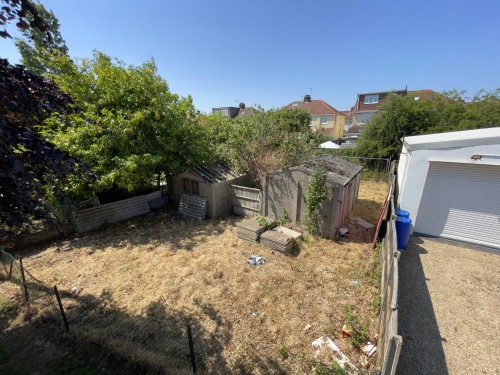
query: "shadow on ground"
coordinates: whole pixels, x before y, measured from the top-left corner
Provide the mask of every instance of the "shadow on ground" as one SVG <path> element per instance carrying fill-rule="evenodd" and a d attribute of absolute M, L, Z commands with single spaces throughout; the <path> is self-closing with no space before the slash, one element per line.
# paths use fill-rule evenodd
<path fill-rule="evenodd" d="M 205 325 L 201 325 L 195 316 L 184 311 L 170 310 L 163 300 L 154 301 L 145 306 L 141 314 L 132 316 L 117 308 L 111 292 L 104 290 L 98 298 L 90 295 L 76 296 L 62 289 L 61 293 L 70 329 L 70 334 L 63 332 L 59 311 L 48 306 L 41 310 L 42 300 L 31 298 L 31 304 L 38 304 L 37 314 L 26 323 L 0 332 L 0 374 L 59 374 L 56 368 L 67 368 L 67 362 L 75 369 L 88 367 L 88 372 L 65 372 L 73 374 L 172 374 L 179 375 L 192 373 L 187 327 L 191 326 L 197 368 L 199 373 L 220 374 L 252 374 L 255 368 L 265 369 L 267 374 L 285 374 L 278 361 L 259 352 L 248 351 L 233 363 L 228 363 L 222 353 L 231 340 L 231 324 L 223 319 L 212 305 L 195 300 L 195 305 L 204 319 Z M 28 283 L 29 289 L 50 296 L 52 292 L 51 287 Z M 208 319 L 210 330 L 205 329 Z"/>
<path fill-rule="evenodd" d="M 447 340 L 441 337 L 429 291 L 427 285 L 421 258 L 426 256 L 427 251 L 419 245 L 424 242 L 417 237 L 411 237 L 407 250 L 403 251 L 399 263 L 399 305 L 398 325 L 399 331 L 403 338 L 403 344 L 397 370 L 397 375 L 426 374 L 444 375 L 449 374 L 442 342 Z"/>

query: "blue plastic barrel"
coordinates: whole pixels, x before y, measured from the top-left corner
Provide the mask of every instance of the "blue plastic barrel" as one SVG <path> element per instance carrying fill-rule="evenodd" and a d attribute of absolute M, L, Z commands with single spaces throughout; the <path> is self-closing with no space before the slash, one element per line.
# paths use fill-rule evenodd
<path fill-rule="evenodd" d="M 395 212 L 396 216 L 404 217 L 409 218 L 410 214 L 408 211 L 400 209 L 396 209 Z"/>
<path fill-rule="evenodd" d="M 411 230 L 412 220 L 407 217 L 397 216 L 395 226 L 396 226 L 397 244 L 398 249 L 403 250 L 408 246 L 409 239 Z"/>

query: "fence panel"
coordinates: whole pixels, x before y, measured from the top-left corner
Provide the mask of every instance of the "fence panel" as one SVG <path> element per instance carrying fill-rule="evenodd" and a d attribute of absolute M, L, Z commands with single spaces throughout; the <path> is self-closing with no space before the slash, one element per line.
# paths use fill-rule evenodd
<path fill-rule="evenodd" d="M 230 185 L 230 192 L 231 212 L 237 215 L 244 216 L 255 216 L 260 214 L 261 208 L 261 193 L 259 189 L 250 188 L 236 185 Z"/>
<path fill-rule="evenodd" d="M 380 259 L 381 263 L 381 294 L 382 300 L 378 323 L 378 331 L 379 335 L 378 344 L 378 363 L 382 363 L 382 375 L 393 375 L 396 370 L 402 343 L 402 337 L 398 335 L 398 301 L 399 257 L 400 253 L 397 250 L 397 242 L 394 212 L 395 208 L 394 199 L 394 194 L 396 182 L 394 177 L 391 175 L 389 179 L 391 185 L 389 190 L 390 198 L 387 208 L 387 215 L 385 215 L 387 222 L 387 228 L 385 234 L 382 238 Z M 394 172 L 394 164 L 390 173 Z"/>
<path fill-rule="evenodd" d="M 77 231 L 80 233 L 94 229 L 108 223 L 112 223 L 131 218 L 136 216 L 145 214 L 151 212 L 146 194 L 141 196 L 135 197 L 86 209 L 73 212 L 73 220 Z"/>

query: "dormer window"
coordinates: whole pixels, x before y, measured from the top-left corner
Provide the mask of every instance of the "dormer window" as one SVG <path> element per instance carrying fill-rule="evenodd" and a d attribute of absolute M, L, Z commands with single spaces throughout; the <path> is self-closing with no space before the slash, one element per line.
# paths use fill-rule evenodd
<path fill-rule="evenodd" d="M 374 104 L 378 103 L 379 99 L 379 95 L 377 94 L 373 95 L 365 95 L 364 102 L 364 104 Z"/>

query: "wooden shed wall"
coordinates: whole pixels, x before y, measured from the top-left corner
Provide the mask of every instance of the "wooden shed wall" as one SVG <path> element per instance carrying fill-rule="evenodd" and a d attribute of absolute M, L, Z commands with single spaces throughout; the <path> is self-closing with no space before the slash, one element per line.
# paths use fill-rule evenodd
<path fill-rule="evenodd" d="M 294 221 L 304 224 L 306 224 L 306 197 L 309 181 L 311 177 L 307 174 L 300 170 L 292 168 L 268 175 L 263 187 L 263 214 L 274 219 L 279 219 L 286 212 L 289 217 Z M 319 222 L 320 231 L 323 236 L 330 238 L 330 229 L 336 222 L 331 219 L 335 218 L 336 210 L 336 204 L 338 192 L 333 185 L 327 183 L 327 189 L 328 193 L 327 197 L 321 204 L 319 208 L 320 215 Z"/>

